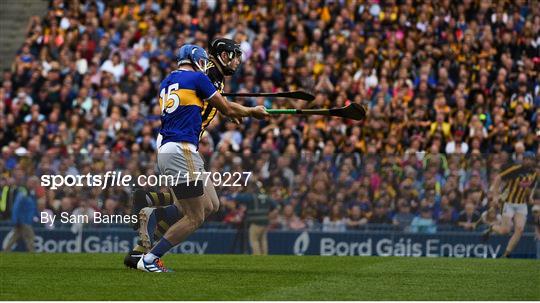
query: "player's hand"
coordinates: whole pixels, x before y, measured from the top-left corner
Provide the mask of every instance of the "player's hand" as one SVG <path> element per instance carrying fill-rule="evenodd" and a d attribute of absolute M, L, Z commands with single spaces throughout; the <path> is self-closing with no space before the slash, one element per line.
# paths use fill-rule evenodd
<path fill-rule="evenodd" d="M 270 115 L 268 112 L 267 112 L 265 107 L 261 105 L 260 105 L 258 106 L 257 106 L 250 108 L 250 116 L 255 118 L 258 119 L 265 119 L 271 116 Z"/>

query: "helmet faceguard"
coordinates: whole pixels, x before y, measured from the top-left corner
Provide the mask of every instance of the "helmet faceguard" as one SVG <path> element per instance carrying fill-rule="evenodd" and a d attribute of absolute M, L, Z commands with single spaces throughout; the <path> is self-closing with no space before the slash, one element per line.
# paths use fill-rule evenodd
<path fill-rule="evenodd" d="M 188 64 L 192 65 L 194 69 L 198 70 L 206 74 L 208 67 L 209 63 L 209 59 L 207 54 L 205 50 L 198 46 L 190 44 L 186 44 L 181 47 L 179 51 L 177 64 L 179 65 Z"/>
<path fill-rule="evenodd" d="M 198 70 L 206 74 L 207 70 L 208 70 L 209 62 L 208 58 L 201 58 L 197 61 L 193 61 L 192 63 L 196 66 Z"/>

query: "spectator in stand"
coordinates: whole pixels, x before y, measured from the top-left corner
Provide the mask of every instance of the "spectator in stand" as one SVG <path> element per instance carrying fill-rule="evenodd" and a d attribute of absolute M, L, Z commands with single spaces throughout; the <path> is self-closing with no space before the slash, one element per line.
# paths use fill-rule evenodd
<path fill-rule="evenodd" d="M 279 217 L 278 221 L 280 225 L 282 230 L 301 230 L 305 228 L 306 228 L 306 224 L 295 214 L 293 206 L 289 204 L 284 207 L 282 213 Z"/>
<path fill-rule="evenodd" d="M 480 216 L 476 210 L 475 208 L 475 204 L 472 202 L 467 202 L 465 205 L 464 209 L 460 214 L 457 222 L 458 226 L 464 229 L 465 230 L 472 230 L 476 229 L 477 225 L 480 221 Z"/>
<path fill-rule="evenodd" d="M 243 204 L 239 206 L 235 199 L 229 198 L 224 198 L 224 204 L 226 208 L 226 214 L 223 220 L 223 222 L 232 226 L 239 229 L 243 221 L 245 214 L 246 207 Z"/>
<path fill-rule="evenodd" d="M 71 229 L 73 232 L 77 232 L 82 229 L 84 225 L 88 224 L 92 224 L 94 221 L 94 209 L 89 206 L 89 202 L 88 199 L 83 198 L 79 205 L 76 209 L 75 208 L 71 214 L 71 215 L 76 216 L 85 216 L 89 220 L 85 222 L 79 221 L 72 225 Z"/>
<path fill-rule="evenodd" d="M 398 227 L 402 230 L 406 230 L 411 224 L 415 216 L 411 213 L 411 209 L 409 203 L 407 203 L 405 199 L 400 199 L 398 202 L 398 212 L 394 215 L 392 224 Z"/>
<path fill-rule="evenodd" d="M 322 231 L 327 232 L 341 232 L 346 231 L 346 223 L 347 221 L 342 212 L 341 205 L 336 203 L 332 207 L 329 215 L 324 217 L 323 222 Z"/>
<path fill-rule="evenodd" d="M 302 208 L 301 220 L 306 224 L 306 228 L 309 230 L 313 230 L 319 227 L 319 222 L 317 216 L 317 212 L 316 208 L 309 206 L 307 206 Z"/>
<path fill-rule="evenodd" d="M 392 222 L 388 214 L 387 207 L 381 202 L 377 202 L 374 208 L 371 216 L 369 219 L 369 223 L 378 224 L 391 224 Z"/>
<path fill-rule="evenodd" d="M 436 233 L 437 229 L 436 223 L 432 216 L 432 212 L 429 208 L 425 207 L 420 210 L 420 215 L 415 217 L 412 221 L 410 227 L 410 231 L 414 233 Z"/>
<path fill-rule="evenodd" d="M 469 147 L 467 143 L 462 141 L 464 134 L 465 133 L 461 130 L 456 130 L 453 135 L 453 140 L 447 143 L 445 150 L 446 153 L 449 154 L 457 153 L 458 154 L 467 154 Z"/>
<path fill-rule="evenodd" d="M 361 229 L 364 225 L 368 223 L 368 220 L 362 214 L 362 213 L 361 209 L 359 205 L 353 205 L 349 210 L 349 215 L 347 219 L 346 220 L 346 226 L 347 230 L 356 230 Z"/>

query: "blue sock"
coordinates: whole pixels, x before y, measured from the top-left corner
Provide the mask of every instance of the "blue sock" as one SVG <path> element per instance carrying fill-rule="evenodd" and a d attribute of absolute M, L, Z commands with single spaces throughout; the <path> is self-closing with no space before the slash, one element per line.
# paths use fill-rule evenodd
<path fill-rule="evenodd" d="M 177 222 L 180 218 L 180 214 L 176 205 L 172 204 L 163 208 L 165 216 L 165 219 L 166 221 L 170 226 Z"/>
<path fill-rule="evenodd" d="M 152 254 L 159 258 L 160 258 L 174 246 L 168 241 L 168 240 L 163 237 L 152 249 L 150 252 Z"/>

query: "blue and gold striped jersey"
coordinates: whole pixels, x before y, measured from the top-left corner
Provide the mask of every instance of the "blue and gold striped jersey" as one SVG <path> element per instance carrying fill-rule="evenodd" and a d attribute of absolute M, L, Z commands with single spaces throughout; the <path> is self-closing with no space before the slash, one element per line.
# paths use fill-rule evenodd
<path fill-rule="evenodd" d="M 203 121 L 202 117 L 203 111 L 208 105 L 206 100 L 212 97 L 217 91 L 208 76 L 200 72 L 178 70 L 173 72 L 161 82 L 160 91 L 159 102 L 161 110 L 161 126 L 160 135 L 162 136 L 161 145 L 170 142 L 187 142 L 198 146 L 199 138 L 201 132 L 203 128 Z"/>

